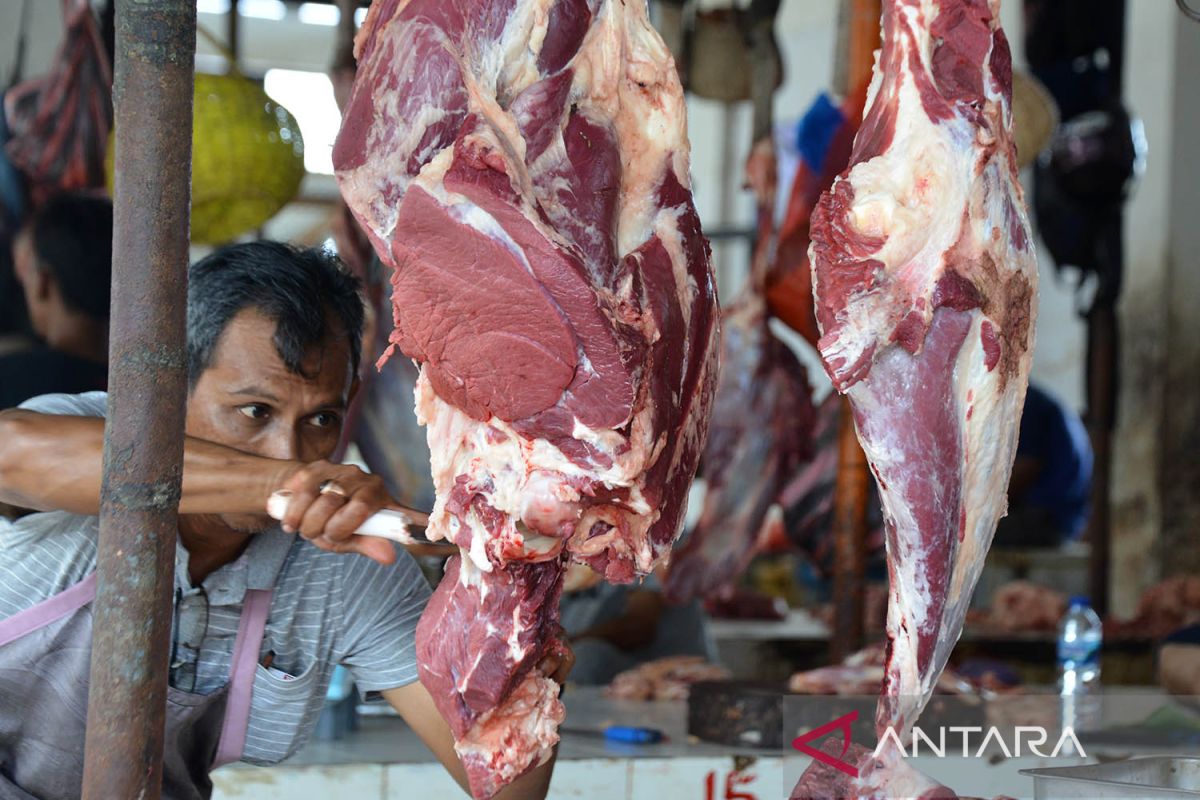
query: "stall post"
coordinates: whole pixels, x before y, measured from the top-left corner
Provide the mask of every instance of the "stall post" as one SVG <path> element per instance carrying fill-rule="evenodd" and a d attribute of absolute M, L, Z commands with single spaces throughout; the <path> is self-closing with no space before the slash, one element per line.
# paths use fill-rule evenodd
<path fill-rule="evenodd" d="M 185 337 L 196 6 L 194 0 L 117 0 L 114 90 L 115 150 L 114 224 L 109 388 L 100 509 L 100 529 L 83 786 L 84 800 L 160 797 L 168 659 L 187 382 Z"/>
<path fill-rule="evenodd" d="M 871 483 L 869 465 L 856 436 L 851 403 L 842 397 L 838 438 L 838 468 L 835 484 L 833 526 L 834 543 L 833 608 L 834 613 L 830 644 L 831 657 L 838 662 L 862 647 L 865 639 L 864 618 L 866 544 L 867 540 L 867 508 Z M 839 16 L 839 37 L 834 69 L 834 90 L 844 98 L 870 79 L 874 61 L 874 52 L 881 44 L 880 20 L 882 8 L 880 0 L 843 0 Z"/>

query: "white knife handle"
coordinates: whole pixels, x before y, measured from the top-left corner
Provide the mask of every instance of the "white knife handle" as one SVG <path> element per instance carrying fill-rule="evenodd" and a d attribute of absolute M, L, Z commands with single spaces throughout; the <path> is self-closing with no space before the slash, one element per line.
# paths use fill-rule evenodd
<path fill-rule="evenodd" d="M 422 543 L 409 532 L 408 527 L 413 522 L 408 515 L 395 510 L 385 509 L 375 513 L 365 521 L 356 533 L 359 535 L 370 536 L 387 539 L 403 544 L 413 544 Z M 286 513 L 291 493 L 284 489 L 273 493 L 268 499 L 267 512 L 273 519 L 281 520 Z"/>

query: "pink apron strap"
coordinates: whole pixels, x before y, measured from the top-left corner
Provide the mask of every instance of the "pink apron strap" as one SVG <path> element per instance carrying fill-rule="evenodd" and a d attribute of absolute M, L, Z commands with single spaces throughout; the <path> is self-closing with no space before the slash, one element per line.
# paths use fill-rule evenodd
<path fill-rule="evenodd" d="M 262 642 L 272 597 L 272 590 L 247 590 L 245 598 L 231 662 L 228 698 L 214 768 L 240 760 L 243 754 L 250 715 L 252 692 Z"/>
<path fill-rule="evenodd" d="M 95 599 L 97 579 L 94 572 L 81 581 L 55 596 L 4 620 L 0 620 L 0 646 L 7 644 L 74 613 Z"/>

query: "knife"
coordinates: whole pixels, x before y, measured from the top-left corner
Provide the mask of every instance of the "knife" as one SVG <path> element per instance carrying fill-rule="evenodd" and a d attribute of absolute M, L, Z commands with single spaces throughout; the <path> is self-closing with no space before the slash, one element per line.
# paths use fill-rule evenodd
<path fill-rule="evenodd" d="M 439 544 L 422 537 L 417 537 L 410 532 L 409 527 L 425 527 L 428 522 L 428 515 L 415 510 L 400 511 L 384 509 L 370 516 L 357 531 L 358 535 L 378 537 L 404 544 Z M 291 492 L 280 489 L 269 496 L 267 506 L 267 512 L 273 519 L 281 520 L 286 512 Z"/>

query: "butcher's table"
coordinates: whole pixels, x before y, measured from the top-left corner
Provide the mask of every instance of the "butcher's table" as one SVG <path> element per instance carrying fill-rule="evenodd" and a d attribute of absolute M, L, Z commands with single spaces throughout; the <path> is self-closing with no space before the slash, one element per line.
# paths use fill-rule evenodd
<path fill-rule="evenodd" d="M 667 733 L 668 742 L 641 746 L 609 744 L 599 738 L 564 732 L 549 797 L 602 800 L 782 800 L 810 760 L 796 752 L 760 751 L 735 752 L 729 747 L 687 741 L 685 702 L 638 703 L 609 701 L 598 688 L 577 687 L 565 693 L 569 728 L 599 729 L 609 723 L 655 727 Z M 362 717 L 358 731 L 341 740 L 314 742 L 285 764 L 267 769 L 237 763 L 214 772 L 215 800 L 279 798 L 286 800 L 349 798 L 356 800 L 396 800 L 414 798 L 444 800 L 465 796 L 414 734 L 400 719 L 392 716 Z M 1032 780 L 1017 773 L 1021 769 L 1089 763 L 1077 758 L 1044 758 L 1028 755 L 1018 758 L 914 759 L 914 765 L 962 793 L 988 798 L 1002 793 L 1017 797 L 1032 797 Z M 1113 704 L 1119 721 L 1141 719 L 1168 701 L 1157 688 L 1125 689 Z M 1146 752 L 1134 747 L 1107 747 L 1089 756 Z M 1106 704 L 1105 719 L 1111 718 Z"/>

